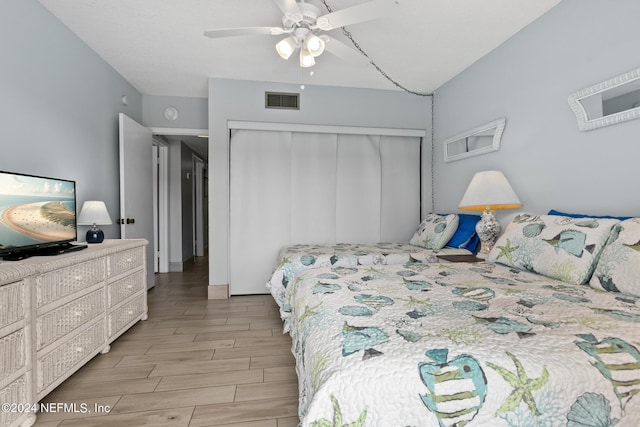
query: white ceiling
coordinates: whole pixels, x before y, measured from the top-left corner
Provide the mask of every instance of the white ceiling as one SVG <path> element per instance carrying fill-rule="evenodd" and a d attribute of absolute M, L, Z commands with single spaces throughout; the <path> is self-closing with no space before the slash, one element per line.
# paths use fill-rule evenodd
<path fill-rule="evenodd" d="M 383 89 L 398 89 L 370 65 L 362 66 L 352 65 L 326 52 L 316 60 L 313 76 L 299 67 L 297 60 L 293 56 L 286 62 L 277 55 L 273 46 L 284 36 L 247 36 L 213 40 L 202 35 L 205 30 L 235 27 L 262 26 L 280 26 L 282 13 L 272 0 L 38 0 L 144 95 L 208 97 L 208 77 Z M 353 25 L 347 28 L 365 52 L 391 78 L 411 91 L 426 93 L 432 92 L 557 4 L 561 0 L 398 0 L 395 14 L 377 20 Z M 366 0 L 325 0 L 334 11 L 362 3 Z M 340 29 L 329 31 L 330 36 L 349 44 Z M 325 10 L 320 0 L 308 0 Z"/>

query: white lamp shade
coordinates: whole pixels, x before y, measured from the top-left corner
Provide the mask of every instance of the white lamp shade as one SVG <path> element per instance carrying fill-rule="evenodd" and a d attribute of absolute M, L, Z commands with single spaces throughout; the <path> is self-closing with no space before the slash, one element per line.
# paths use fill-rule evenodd
<path fill-rule="evenodd" d="M 315 59 L 313 55 L 306 49 L 302 48 L 300 51 L 300 67 L 305 68 L 315 65 Z"/>
<path fill-rule="evenodd" d="M 108 225 L 112 224 L 112 221 L 107 210 L 105 203 L 102 201 L 85 201 L 78 218 L 78 225 Z"/>
<path fill-rule="evenodd" d="M 277 52 L 280 56 L 282 58 L 286 60 L 290 57 L 297 47 L 297 40 L 294 36 L 290 36 L 277 43 L 275 47 Z"/>
<path fill-rule="evenodd" d="M 459 209 L 464 210 L 492 210 L 520 208 L 522 205 L 506 178 L 500 171 L 483 171 L 475 174 L 472 179 L 459 205 Z"/>
<path fill-rule="evenodd" d="M 309 34 L 305 39 L 303 46 L 303 48 L 308 50 L 309 53 L 315 57 L 317 57 L 323 53 L 325 48 L 325 42 L 319 37 L 313 34 Z"/>

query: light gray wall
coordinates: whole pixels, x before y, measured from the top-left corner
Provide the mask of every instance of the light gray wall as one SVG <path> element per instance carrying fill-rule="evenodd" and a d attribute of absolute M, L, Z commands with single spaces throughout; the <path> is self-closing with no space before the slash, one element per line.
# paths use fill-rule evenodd
<path fill-rule="evenodd" d="M 209 239 L 210 268 L 209 285 L 228 285 L 228 270 L 229 154 L 227 120 L 237 120 L 267 122 L 395 128 L 426 130 L 427 136 L 423 151 L 423 159 L 430 159 L 431 113 L 431 98 L 411 95 L 404 92 L 307 85 L 303 91 L 298 85 L 221 79 L 210 79 L 209 84 Z M 299 111 L 275 110 L 264 110 L 264 91 L 301 93 Z M 425 174 L 423 181 L 423 209 L 429 210 L 430 206 L 424 208 L 424 201 L 430 201 L 430 174 Z"/>
<path fill-rule="evenodd" d="M 77 182 L 78 210 L 84 201 L 96 199 L 104 201 L 114 222 L 119 214 L 118 113 L 123 112 L 139 122 L 142 118 L 142 98 L 139 92 L 127 82 L 36 0 L 1 0 L 0 5 L 0 37 L 2 41 L 0 75 L 0 127 L 2 131 L 0 142 L 0 169 L 4 170 L 73 180 Z M 119 225 L 101 226 L 107 238 L 120 238 Z M 82 241 L 88 227 L 79 227 L 78 236 Z M 127 95 L 128 105 L 123 105 L 121 97 Z"/>
<path fill-rule="evenodd" d="M 143 119 L 142 124 L 148 127 L 171 128 L 196 129 L 208 129 L 208 99 L 204 98 L 180 97 L 175 97 L 148 95 L 142 96 Z M 179 113 L 178 119 L 172 121 L 165 118 L 164 113 L 165 109 L 170 106 L 175 107 Z"/>
<path fill-rule="evenodd" d="M 573 212 L 596 214 L 640 215 L 640 200 L 637 196 L 637 167 L 640 156 L 640 119 L 586 132 L 578 131 L 575 117 L 568 105 L 567 98 L 573 92 L 639 67 L 638 44 L 638 19 L 640 15 L 640 3 L 636 0 L 619 0 L 608 2 L 597 0 L 564 0 L 557 6 L 436 91 L 434 99 L 435 157 L 435 203 L 437 211 L 455 211 L 473 174 L 478 171 L 496 169 L 504 172 L 523 204 L 523 212 L 545 213 L 551 208 Z M 444 163 L 442 142 L 448 137 L 500 117 L 506 117 L 506 126 L 500 151 L 452 163 Z M 504 225 L 516 212 L 501 212 L 499 217 Z"/>

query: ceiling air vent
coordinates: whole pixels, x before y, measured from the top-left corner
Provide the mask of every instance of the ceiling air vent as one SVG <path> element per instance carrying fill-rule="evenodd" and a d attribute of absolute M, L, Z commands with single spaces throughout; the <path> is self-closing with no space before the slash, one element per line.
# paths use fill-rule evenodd
<path fill-rule="evenodd" d="M 299 110 L 299 101 L 300 93 L 285 93 L 269 92 L 265 92 L 265 108 L 272 109 L 280 109 Z"/>

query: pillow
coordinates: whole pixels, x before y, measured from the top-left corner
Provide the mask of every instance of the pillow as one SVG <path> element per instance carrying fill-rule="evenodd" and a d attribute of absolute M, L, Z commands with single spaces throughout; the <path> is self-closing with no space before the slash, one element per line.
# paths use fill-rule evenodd
<path fill-rule="evenodd" d="M 612 292 L 619 292 L 636 296 L 640 296 L 640 218 L 633 218 L 621 222 L 618 228 L 613 231 L 608 243 L 603 250 L 589 285 L 593 288 Z"/>
<path fill-rule="evenodd" d="M 576 214 L 566 213 L 551 209 L 548 213 L 548 215 L 562 216 L 576 218 L 587 218 L 585 217 L 594 218 L 604 218 L 617 219 L 621 221 L 626 220 L 631 218 L 633 217 L 608 216 L 610 215 L 598 216 L 582 214 Z"/>
<path fill-rule="evenodd" d="M 427 215 L 421 223 L 411 239 L 409 243 L 416 246 L 424 247 L 430 249 L 441 249 L 450 239 L 458 227 L 459 219 L 457 214 L 440 215 L 432 213 Z"/>
<path fill-rule="evenodd" d="M 480 250 L 481 246 L 481 242 L 479 237 L 476 232 L 461 248 L 461 249 L 465 249 L 475 254 Z"/>
<path fill-rule="evenodd" d="M 515 217 L 489 253 L 488 260 L 533 272 L 572 284 L 586 284 L 595 268 L 597 260 L 609 237 L 613 226 L 620 222 L 615 219 L 589 218 L 574 218 L 561 216 L 520 214 Z"/>
<path fill-rule="evenodd" d="M 446 246 L 454 248 L 465 249 L 475 252 L 479 238 L 476 233 L 475 226 L 480 219 L 480 215 L 458 214 L 459 222 L 455 233 L 447 243 Z"/>

